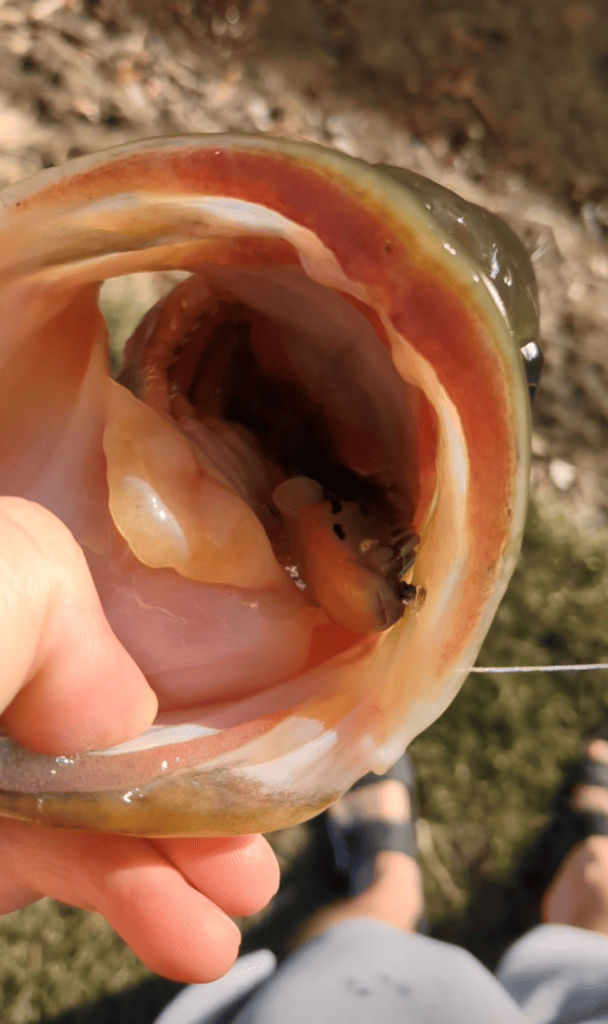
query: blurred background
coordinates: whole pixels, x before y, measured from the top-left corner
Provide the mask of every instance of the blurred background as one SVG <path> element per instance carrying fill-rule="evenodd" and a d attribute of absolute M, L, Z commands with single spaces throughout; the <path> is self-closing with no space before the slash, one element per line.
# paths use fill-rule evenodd
<path fill-rule="evenodd" d="M 538 664 L 608 660 L 608 13 L 604 0 L 501 0 L 8 0 L 0 0 L 0 187 L 81 154 L 146 137 L 196 132 L 255 131 L 289 135 L 320 142 L 366 160 L 407 166 L 502 214 L 524 238 L 541 288 L 541 338 L 546 364 L 533 412 L 532 507 L 520 565 L 479 660 L 484 664 Z M 517 856 L 545 818 L 547 801 L 559 780 L 561 762 L 577 754 L 582 736 L 607 724 L 608 671 L 589 674 L 471 676 L 453 706 L 411 747 L 421 780 L 420 846 L 432 934 L 461 942 L 491 965 L 518 926 L 507 879 Z M 63 1024 L 150 1021 L 176 988 L 149 975 L 100 918 L 46 901 L 0 921 L 0 1023 L 26 1024 L 62 1014 Z M 123 278 L 105 290 L 104 306 L 116 347 L 153 300 L 156 283 Z M 289 866 L 306 847 L 308 831 L 305 826 L 273 837 L 288 880 L 274 913 L 295 919 L 315 902 L 315 887 L 290 889 Z M 245 942 L 280 944 L 273 916 L 254 921 Z M 127 1000 L 117 1001 L 116 994 L 142 983 Z M 72 1008 L 105 996 L 95 1010 Z"/>

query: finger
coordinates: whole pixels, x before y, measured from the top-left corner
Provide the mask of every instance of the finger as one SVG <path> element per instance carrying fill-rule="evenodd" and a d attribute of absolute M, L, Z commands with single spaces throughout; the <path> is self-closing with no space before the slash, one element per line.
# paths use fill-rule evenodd
<path fill-rule="evenodd" d="M 62 832 L 8 820 L 0 822 L 0 861 L 4 865 L 0 887 L 0 906 L 3 892 L 6 899 L 7 879 L 61 901 L 86 909 L 99 911 L 150 969 L 173 980 L 189 983 L 209 982 L 223 976 L 237 958 L 240 941 L 240 930 L 210 899 L 195 889 L 148 841 L 129 837 Z"/>
<path fill-rule="evenodd" d="M 235 916 L 247 916 L 261 910 L 275 894 L 279 886 L 280 876 L 278 863 L 270 845 L 262 836 L 249 835 L 236 838 L 207 840 L 185 839 L 153 840 L 154 846 L 177 867 L 193 886 L 203 893 L 228 914 Z"/>
<path fill-rule="evenodd" d="M 106 619 L 83 554 L 69 530 L 52 513 L 25 499 L 0 497 L 0 709 L 4 726 L 18 742 L 36 751 L 52 754 L 67 754 L 89 749 L 106 747 L 137 736 L 153 721 L 157 707 L 156 697 L 137 666 L 114 635 Z"/>

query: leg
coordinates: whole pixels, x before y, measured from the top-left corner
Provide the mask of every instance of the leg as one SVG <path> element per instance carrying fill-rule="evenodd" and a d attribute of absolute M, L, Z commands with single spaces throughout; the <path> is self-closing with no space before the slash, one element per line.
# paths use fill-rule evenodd
<path fill-rule="evenodd" d="M 229 1011 L 231 1019 L 239 1008 L 255 990 L 272 976 L 276 968 L 276 959 L 269 950 L 263 949 L 239 958 L 227 975 L 215 982 L 207 984 L 188 985 L 170 1002 L 156 1019 L 154 1024 L 219 1024 Z"/>
<path fill-rule="evenodd" d="M 297 935 L 292 952 L 276 971 L 242 1006 L 232 1006 L 223 1017 L 199 1016 L 198 1024 L 363 1024 L 478 1024 L 526 1024 L 527 1019 L 492 975 L 468 953 L 414 932 L 423 909 L 422 880 L 412 845 L 412 793 L 408 788 L 409 760 L 395 766 L 387 778 L 368 777 L 317 821 L 317 827 L 327 833 L 329 851 L 322 873 L 335 877 L 335 890 L 345 895 L 311 916 Z M 179 1024 L 172 1019 L 161 1024 Z"/>
<path fill-rule="evenodd" d="M 345 920 L 305 943 L 287 958 L 269 983 L 261 987 L 232 1020 L 231 1024 L 370 1024 L 490 1024 L 530 1024 L 530 1020 L 486 969 L 466 951 L 415 933 L 402 931 L 376 917 Z"/>
<path fill-rule="evenodd" d="M 552 879 L 542 899 L 541 914 L 544 924 L 528 933 L 509 950 L 499 965 L 497 975 L 506 988 L 532 1018 L 544 1024 L 581 1021 L 608 1024 L 608 835 L 592 834 L 575 844 Z M 589 828 L 601 829 L 608 820 L 608 790 L 603 784 L 574 787 L 568 802 L 575 815 L 589 814 Z M 587 747 L 587 758 L 600 769 L 592 773 L 595 782 L 602 782 L 602 766 L 608 766 L 608 742 L 594 739 Z"/>

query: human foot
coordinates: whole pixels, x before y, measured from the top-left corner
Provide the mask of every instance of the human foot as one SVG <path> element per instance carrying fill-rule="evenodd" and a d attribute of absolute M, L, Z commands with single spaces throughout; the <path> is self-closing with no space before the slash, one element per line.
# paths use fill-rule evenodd
<path fill-rule="evenodd" d="M 304 925 L 297 938 L 296 946 L 323 932 L 330 927 L 347 919 L 372 918 L 385 921 L 404 931 L 415 931 L 424 907 L 421 873 L 416 860 L 415 823 L 415 775 L 410 757 L 406 754 L 382 777 L 370 774 L 359 781 L 353 788 L 316 820 L 320 851 L 317 870 L 341 899 L 319 909 Z"/>
<path fill-rule="evenodd" d="M 545 893 L 541 907 L 541 914 L 544 922 L 570 925 L 608 935 L 608 741 L 594 738 L 586 747 L 586 758 L 579 763 L 578 772 L 575 776 L 569 802 L 571 812 L 588 830 L 588 834 L 570 850 Z"/>
<path fill-rule="evenodd" d="M 329 844 L 327 848 L 328 870 L 338 878 L 344 895 L 357 896 L 367 889 L 375 877 L 378 857 L 387 853 L 396 853 L 401 860 L 404 856 L 415 860 L 417 854 L 415 825 L 416 809 L 415 791 L 416 785 L 413 764 L 408 754 L 404 754 L 383 777 L 370 773 L 361 779 L 319 819 L 321 826 L 325 828 Z"/>

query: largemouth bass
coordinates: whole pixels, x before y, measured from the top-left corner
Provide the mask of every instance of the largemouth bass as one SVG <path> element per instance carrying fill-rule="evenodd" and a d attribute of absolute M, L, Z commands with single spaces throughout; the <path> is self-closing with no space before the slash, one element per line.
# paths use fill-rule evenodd
<path fill-rule="evenodd" d="M 67 524 L 84 551 L 110 624 L 159 695 L 158 720 L 141 738 L 107 750 L 54 758 L 30 752 L 4 735 L 0 741 L 0 813 L 54 825 L 145 835 L 226 835 L 282 828 L 318 813 L 368 770 L 384 771 L 455 696 L 475 659 L 518 558 L 528 488 L 529 402 L 521 349 L 535 339 L 538 326 L 534 276 L 522 243 L 499 218 L 409 171 L 369 164 L 315 145 L 274 138 L 218 135 L 151 141 L 76 160 L 4 190 L 0 229 L 0 492 L 39 501 Z M 191 274 L 149 311 L 128 342 L 119 379 L 109 374 L 107 328 L 97 302 L 101 281 L 135 272 L 177 269 Z"/>

